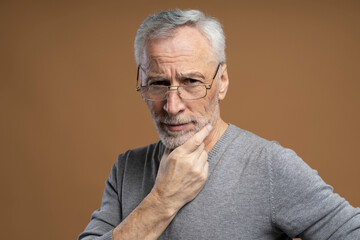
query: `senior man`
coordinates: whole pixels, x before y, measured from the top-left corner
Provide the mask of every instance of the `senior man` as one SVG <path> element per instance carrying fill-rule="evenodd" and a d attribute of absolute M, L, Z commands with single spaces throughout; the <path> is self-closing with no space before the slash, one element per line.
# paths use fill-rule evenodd
<path fill-rule="evenodd" d="M 360 239 L 360 211 L 333 192 L 331 187 L 325 184 L 315 171 L 308 167 L 294 152 L 223 121 L 220 116 L 219 102 L 225 98 L 229 83 L 225 58 L 225 38 L 220 23 L 196 10 L 174 10 L 161 12 L 146 19 L 138 30 L 135 41 L 135 55 L 138 66 L 137 87 L 148 107 L 161 140 L 156 143 L 121 154 L 112 169 L 105 188 L 101 208 L 94 212 L 89 224 L 79 239 L 262 239 L 289 239 L 295 237 L 306 239 Z"/>

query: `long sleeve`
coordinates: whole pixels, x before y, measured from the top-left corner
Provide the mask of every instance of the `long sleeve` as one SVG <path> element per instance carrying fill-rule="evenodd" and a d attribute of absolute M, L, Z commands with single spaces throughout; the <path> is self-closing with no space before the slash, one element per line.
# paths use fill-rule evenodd
<path fill-rule="evenodd" d="M 118 186 L 121 180 L 122 179 L 118 179 L 118 161 L 112 168 L 110 175 L 106 181 L 106 184 L 102 199 L 101 208 L 93 212 L 90 222 L 84 231 L 79 235 L 78 240 L 108 240 L 112 239 L 112 231 L 121 221 L 122 216 L 121 211 L 121 205 L 120 200 L 121 198 L 118 192 Z"/>
<path fill-rule="evenodd" d="M 279 147 L 275 147 L 276 151 L 269 163 L 270 174 L 271 198 L 271 206 L 272 220 L 275 228 L 286 233 L 292 237 L 300 237 L 304 240 L 315 240 L 327 239 L 331 240 L 346 239 L 351 240 L 360 239 L 360 209 L 352 207 L 348 202 L 337 194 L 333 193 L 332 187 L 328 185 L 318 176 L 317 171 L 313 170 L 291 150 Z"/>

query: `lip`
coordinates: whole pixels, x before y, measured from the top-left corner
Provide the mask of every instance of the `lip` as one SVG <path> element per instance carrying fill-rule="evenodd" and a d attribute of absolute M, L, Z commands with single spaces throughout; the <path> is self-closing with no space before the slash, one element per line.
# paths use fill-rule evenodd
<path fill-rule="evenodd" d="M 164 126 L 169 130 L 174 132 L 186 130 L 185 129 L 188 127 L 189 123 L 177 124 L 167 124 L 163 123 Z"/>

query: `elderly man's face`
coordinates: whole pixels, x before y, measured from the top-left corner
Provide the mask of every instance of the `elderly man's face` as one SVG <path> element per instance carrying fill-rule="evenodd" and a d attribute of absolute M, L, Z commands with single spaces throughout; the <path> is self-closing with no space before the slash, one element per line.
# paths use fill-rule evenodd
<path fill-rule="evenodd" d="M 210 50 L 210 45 L 207 39 L 196 29 L 192 27 L 182 27 L 177 29 L 175 35 L 169 39 L 159 39 L 151 41 L 147 46 L 142 61 L 142 68 L 146 70 L 141 71 L 142 85 L 154 84 L 150 81 L 160 81 L 159 84 L 165 84 L 173 86 L 185 85 L 196 81 L 196 83 L 210 85 L 218 65 Z M 167 100 L 161 101 L 146 101 L 158 132 L 161 139 L 167 148 L 173 149 L 181 145 L 188 139 L 208 123 L 214 123 L 219 116 L 218 111 L 218 77 L 221 72 L 220 68 L 218 74 L 215 79 L 212 87 L 207 93 L 206 97 L 196 100 L 182 100 L 176 91 L 169 91 Z"/>

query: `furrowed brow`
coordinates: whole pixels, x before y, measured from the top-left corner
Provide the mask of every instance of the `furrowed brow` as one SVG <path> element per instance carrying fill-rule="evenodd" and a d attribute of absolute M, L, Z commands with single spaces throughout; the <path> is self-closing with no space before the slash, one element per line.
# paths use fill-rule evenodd
<path fill-rule="evenodd" d="M 164 76 L 148 76 L 145 78 L 145 82 L 154 81 L 166 81 L 169 79 Z"/>
<path fill-rule="evenodd" d="M 199 72 L 191 72 L 189 73 L 177 73 L 176 76 L 177 79 L 184 79 L 189 78 L 200 79 L 204 80 L 205 79 L 204 75 Z"/>

